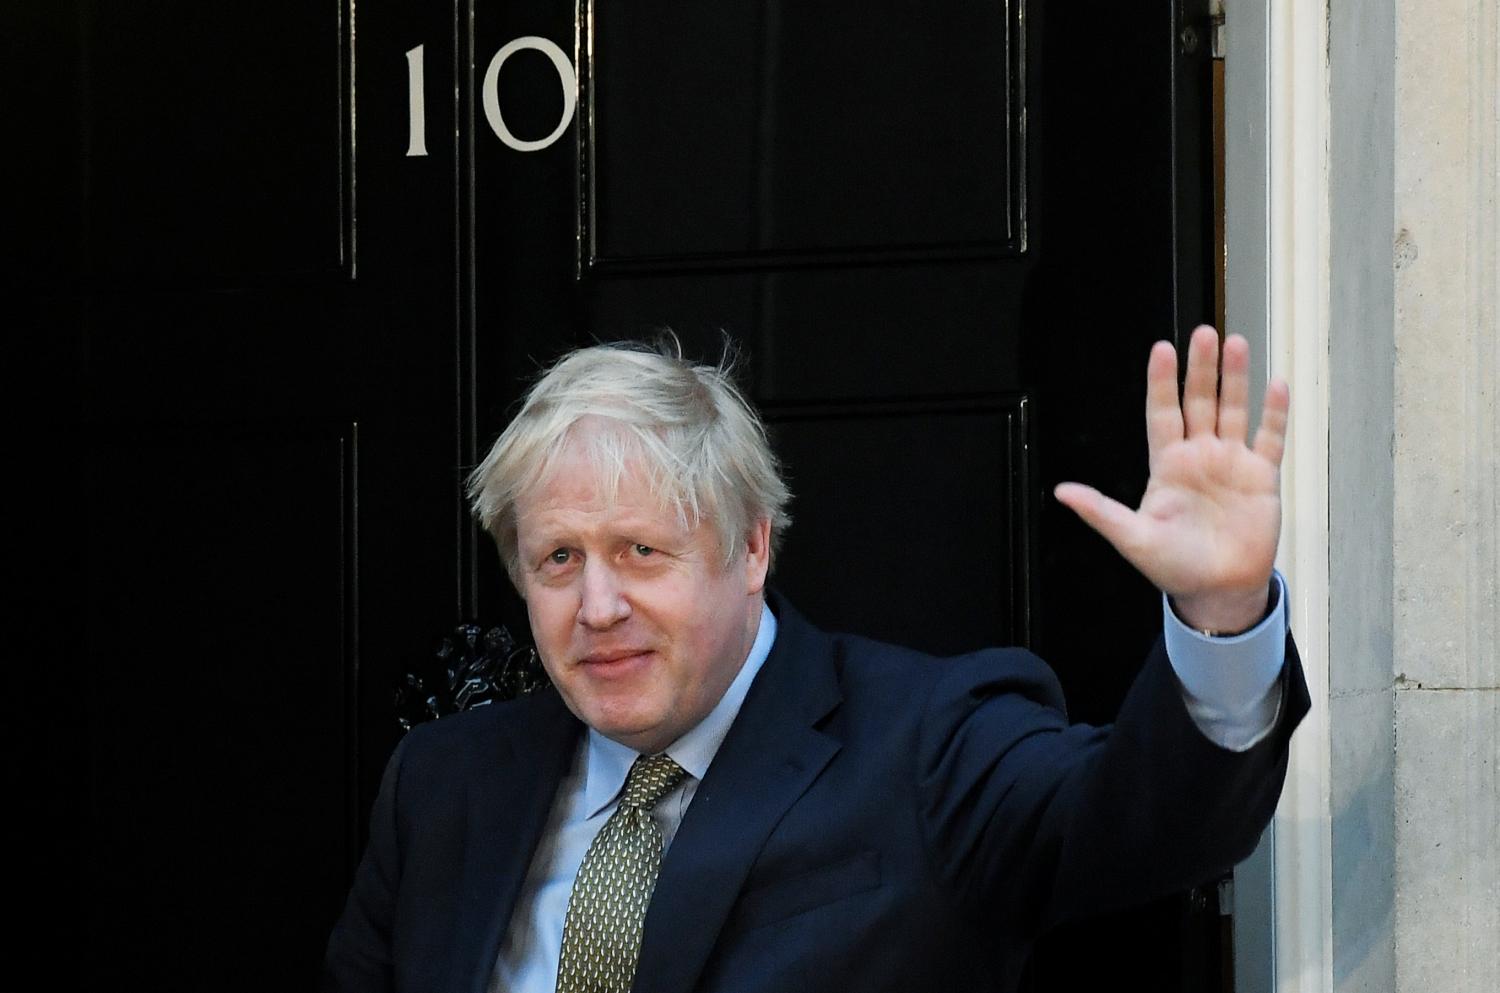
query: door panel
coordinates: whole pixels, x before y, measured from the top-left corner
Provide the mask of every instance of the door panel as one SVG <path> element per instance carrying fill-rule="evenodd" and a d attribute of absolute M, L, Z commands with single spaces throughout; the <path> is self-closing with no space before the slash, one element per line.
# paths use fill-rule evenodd
<path fill-rule="evenodd" d="M 230 953 L 235 988 L 272 988 L 296 984 L 313 973 L 319 959 L 306 938 L 326 923 L 330 896 L 343 882 L 354 836 L 353 711 L 347 704 L 355 677 L 353 432 L 347 427 L 298 423 L 276 431 L 129 429 L 98 435 L 88 453 L 90 490 L 109 496 L 86 522 L 89 563 L 86 627 L 94 666 L 82 688 L 88 745 L 86 838 L 80 867 L 89 893 L 83 907 L 83 985 L 93 989 L 128 985 L 153 974 L 183 989 L 221 972 Z"/>
<path fill-rule="evenodd" d="M 772 581 L 818 625 L 910 645 L 936 654 L 953 654 L 999 644 L 1025 644 L 1029 640 L 1030 518 L 1031 481 L 1028 467 L 1026 397 L 1013 395 L 970 400 L 825 404 L 802 406 L 767 405 L 763 411 L 796 498 L 792 510 L 794 524 Z"/>
<path fill-rule="evenodd" d="M 670 264 L 782 266 L 795 259 L 812 261 L 856 255 L 871 259 L 943 249 L 1005 254 L 1020 250 L 1023 230 L 1021 72 L 1016 3 L 889 3 L 852 18 L 846 5 L 823 1 L 788 4 L 743 1 L 709 6 L 651 3 L 593 6 L 582 28 L 588 59 L 583 114 L 583 208 L 590 267 L 651 269 Z"/>
<path fill-rule="evenodd" d="M 341 23 L 350 15 L 346 3 L 207 6 L 187 0 L 152 3 L 148 16 L 130 5 L 84 4 L 88 21 L 89 157 L 107 168 L 91 170 L 90 244 L 95 275 L 203 281 L 266 274 L 336 272 L 343 260 L 342 205 Z"/>

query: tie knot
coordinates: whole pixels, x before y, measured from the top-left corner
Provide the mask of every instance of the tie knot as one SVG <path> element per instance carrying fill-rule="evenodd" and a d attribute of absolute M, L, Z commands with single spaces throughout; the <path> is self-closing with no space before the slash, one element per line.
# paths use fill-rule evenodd
<path fill-rule="evenodd" d="M 620 805 L 634 807 L 649 812 L 686 776 L 685 770 L 664 753 L 639 757 L 628 772 Z"/>

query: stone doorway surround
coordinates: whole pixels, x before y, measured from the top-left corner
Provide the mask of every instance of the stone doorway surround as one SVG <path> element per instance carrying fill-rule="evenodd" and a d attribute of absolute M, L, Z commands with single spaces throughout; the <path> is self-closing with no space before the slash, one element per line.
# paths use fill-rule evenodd
<path fill-rule="evenodd" d="M 1296 739 L 1282 807 L 1259 852 L 1235 873 L 1236 987 L 1241 993 L 1443 989 L 1472 993 L 1500 988 L 1500 848 L 1492 840 L 1500 819 L 1500 601 L 1500 369 L 1496 351 L 1500 221 L 1497 215 L 1500 34 L 1494 0 L 1226 0 L 1228 324 L 1250 336 L 1260 366 L 1290 381 L 1294 407 L 1284 482 L 1287 514 L 1280 565 L 1292 585 L 1292 622 L 1303 647 L 1315 708 Z"/>

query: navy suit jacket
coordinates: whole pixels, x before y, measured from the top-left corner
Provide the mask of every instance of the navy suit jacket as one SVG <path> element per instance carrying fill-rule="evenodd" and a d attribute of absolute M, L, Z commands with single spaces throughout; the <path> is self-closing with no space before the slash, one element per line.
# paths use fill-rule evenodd
<path fill-rule="evenodd" d="M 1055 922 L 1140 902 L 1209 879 L 1248 855 L 1274 810 L 1284 775 L 1288 738 L 1309 705 L 1299 663 L 1289 637 L 1278 726 L 1248 753 L 1231 753 L 1203 738 L 1188 713 L 1159 639 L 1111 729 L 1067 724 L 1059 684 L 1046 665 L 1023 649 L 999 649 L 944 660 L 862 638 L 823 633 L 774 596 L 778 637 L 666 854 L 647 917 L 635 989 L 644 993 L 703 991 L 1010 990 L 1038 933 Z M 584 730 L 551 689 L 417 727 L 390 760 L 373 813 L 369 844 L 325 963 L 326 990 L 483 992 L 555 795 Z"/>

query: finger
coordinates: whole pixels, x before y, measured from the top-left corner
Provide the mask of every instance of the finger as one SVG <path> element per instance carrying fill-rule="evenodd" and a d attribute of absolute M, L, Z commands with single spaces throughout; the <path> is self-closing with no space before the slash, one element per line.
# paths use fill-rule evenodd
<path fill-rule="evenodd" d="M 1072 510 L 1087 524 L 1099 533 L 1127 558 L 1132 557 L 1127 550 L 1137 547 L 1137 537 L 1141 526 L 1136 512 L 1087 485 L 1070 482 L 1057 484 L 1054 494 L 1059 501 Z"/>
<path fill-rule="evenodd" d="M 1158 453 L 1168 445 L 1183 439 L 1183 425 L 1181 409 L 1178 400 L 1176 351 L 1170 342 L 1159 341 L 1152 348 L 1148 362 L 1147 379 L 1146 424 L 1150 465 L 1155 468 Z"/>
<path fill-rule="evenodd" d="M 1223 349 L 1223 360 L 1218 419 L 1218 434 L 1222 440 L 1242 443 L 1246 440 L 1249 418 L 1249 344 L 1243 336 L 1235 334 L 1227 337 Z"/>
<path fill-rule="evenodd" d="M 1203 325 L 1194 330 L 1189 343 L 1187 372 L 1185 379 L 1182 407 L 1185 430 L 1188 437 L 1213 433 L 1217 426 L 1218 404 L 1217 389 L 1218 367 L 1218 337 L 1213 328 Z"/>
<path fill-rule="evenodd" d="M 1279 467 L 1283 458 L 1290 400 L 1290 389 L 1284 381 L 1277 379 L 1267 385 L 1262 419 L 1255 437 L 1253 449 L 1256 454 Z"/>

